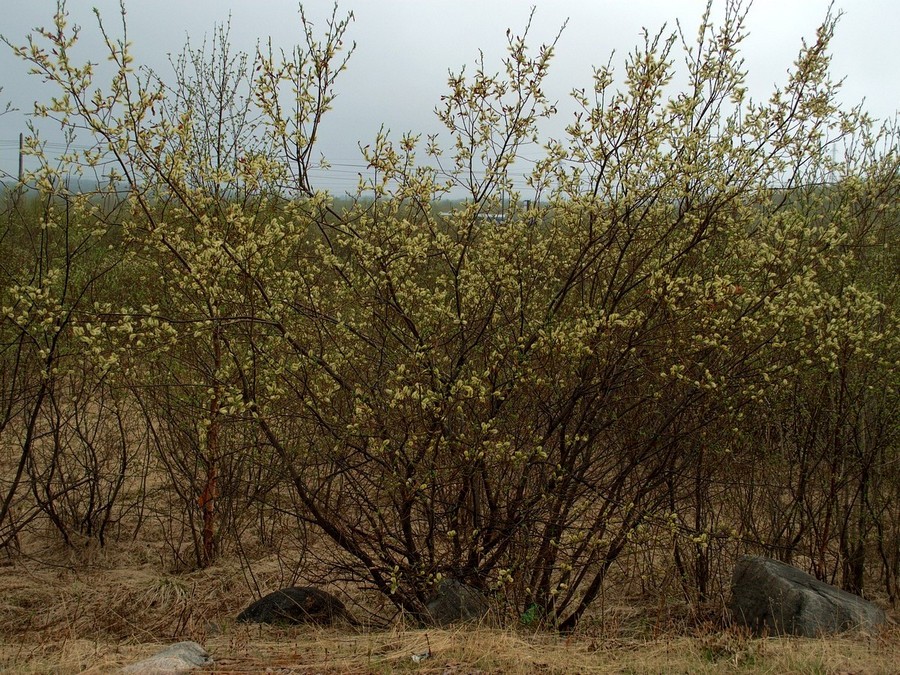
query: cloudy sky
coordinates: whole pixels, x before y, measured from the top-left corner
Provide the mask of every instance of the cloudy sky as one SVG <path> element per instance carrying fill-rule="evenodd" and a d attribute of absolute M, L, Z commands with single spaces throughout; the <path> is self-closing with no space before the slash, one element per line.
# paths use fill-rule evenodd
<path fill-rule="evenodd" d="M 432 132 L 440 130 L 432 112 L 445 88 L 448 72 L 472 63 L 481 48 L 488 66 L 499 68 L 507 27 L 520 32 L 534 4 L 533 44 L 551 41 L 567 18 L 546 90 L 565 112 L 570 89 L 591 86 L 592 65 L 606 64 L 612 54 L 616 67 L 640 40 L 643 26 L 655 32 L 665 24 L 673 31 L 678 19 L 688 35 L 696 31 L 705 3 L 699 0 L 552 0 L 340 0 L 341 12 L 352 11 L 355 17 L 348 34 L 358 47 L 338 85 L 339 97 L 324 129 L 321 150 L 332 162 L 346 164 L 347 176 L 335 172 L 322 187 L 341 191 L 354 185 L 352 166 L 360 163 L 358 143 L 370 143 L 382 124 L 398 137 L 403 131 Z M 165 75 L 169 70 L 167 54 L 179 52 L 188 36 L 197 44 L 218 24 L 231 18 L 233 47 L 252 52 L 258 40 L 271 38 L 276 46 L 290 47 L 300 38 L 296 0 L 126 0 L 128 29 L 138 61 Z M 833 74 L 846 78 L 842 98 L 847 105 L 866 99 L 869 112 L 880 118 L 892 117 L 900 107 L 900 72 L 896 57 L 900 12 L 897 0 L 835 0 L 835 8 L 844 11 L 833 45 Z M 804 37 L 811 38 L 828 9 L 828 0 L 756 0 L 749 14 L 750 35 L 744 47 L 751 96 L 765 99 L 775 85 L 783 83 Z M 52 94 L 15 59 L 6 45 L 0 45 L 0 103 L 10 102 L 23 111 Z M 51 23 L 56 0 L 4 0 L 0 33 L 12 42 L 21 43 L 32 28 Z M 97 26 L 91 8 L 96 6 L 112 31 L 120 30 L 117 0 L 69 0 L 70 21 L 82 25 L 83 58 L 102 60 Z M 18 133 L 25 128 L 22 112 L 0 116 L 0 171 L 15 171 Z M 333 3 L 321 0 L 305 2 L 307 16 L 321 26 Z M 43 132 L 50 139 L 56 131 L 47 127 Z"/>

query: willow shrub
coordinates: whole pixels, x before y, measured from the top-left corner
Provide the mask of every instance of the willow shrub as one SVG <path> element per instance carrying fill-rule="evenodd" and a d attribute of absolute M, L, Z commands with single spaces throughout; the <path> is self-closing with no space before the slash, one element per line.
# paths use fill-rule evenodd
<path fill-rule="evenodd" d="M 224 516 L 275 487 L 290 488 L 298 517 L 326 537 L 335 569 L 377 590 L 417 618 L 440 578 L 454 577 L 500 596 L 521 617 L 570 630 L 599 598 L 613 566 L 648 547 L 670 551 L 687 590 L 707 594 L 711 552 L 733 552 L 752 536 L 775 542 L 775 528 L 747 520 L 745 483 L 727 468 L 772 466 L 771 482 L 786 478 L 770 448 L 752 441 L 765 425 L 800 414 L 822 372 L 834 378 L 844 363 L 879 357 L 876 373 L 889 397 L 896 397 L 896 342 L 891 301 L 897 290 L 882 275 L 846 277 L 859 255 L 849 225 L 862 198 L 884 220 L 897 182 L 895 139 L 857 110 L 839 110 L 827 52 L 837 18 L 828 15 L 810 45 L 803 46 L 784 86 L 763 103 L 748 98 L 740 55 L 745 9 L 731 1 L 720 25 L 711 24 L 709 6 L 696 37 L 650 35 L 628 56 L 621 87 L 610 67 L 597 69 L 591 87 L 573 92 L 579 110 L 561 139 L 548 142 L 527 177 L 533 195 L 511 191 L 517 155 L 538 142 L 538 125 L 557 112 L 542 90 L 556 43 L 529 50 L 526 39 L 509 33 L 506 59 L 494 75 L 480 61 L 471 75 L 452 76 L 436 112 L 447 132 L 434 138 L 380 136 L 363 150 L 370 167 L 353 204 L 341 210 L 309 181 L 318 132 L 349 54 L 342 49 L 349 20 L 334 16 L 320 39 L 303 18 L 304 44 L 279 58 L 270 47 L 244 59 L 228 57 L 227 38 L 178 62 L 176 86 L 169 90 L 157 74 L 133 70 L 126 40 L 109 39 L 113 81 L 97 96 L 93 66 L 76 67 L 62 10 L 55 29 L 38 35 L 56 50 L 25 47 L 18 52 L 65 94 L 36 113 L 92 130 L 98 150 L 76 158 L 83 168 L 111 158 L 128 189 L 122 235 L 139 254 L 130 263 L 147 297 L 143 311 L 122 312 L 166 326 L 165 349 L 123 356 L 120 379 L 141 402 L 168 400 L 147 417 L 184 428 L 177 475 L 195 474 L 198 563 L 213 559 Z M 461 193 L 467 197 L 452 213 L 436 212 L 432 203 Z M 510 194 L 510 210 L 502 224 L 486 217 Z M 672 85 L 679 51 L 688 83 L 678 91 Z M 238 461 L 225 491 L 219 473 L 228 456 Z M 883 527 L 889 505 L 882 500 L 870 516 Z M 847 149 L 843 161 L 832 160 L 832 146 Z M 229 123 L 211 127 L 209 110 Z"/>

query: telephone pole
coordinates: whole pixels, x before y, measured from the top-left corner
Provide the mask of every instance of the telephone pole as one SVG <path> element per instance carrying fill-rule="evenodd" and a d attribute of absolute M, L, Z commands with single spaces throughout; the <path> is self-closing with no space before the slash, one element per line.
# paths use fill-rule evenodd
<path fill-rule="evenodd" d="M 23 181 L 24 171 L 24 134 L 20 132 L 19 137 L 19 152 L 18 175 L 18 180 L 20 184 Z"/>

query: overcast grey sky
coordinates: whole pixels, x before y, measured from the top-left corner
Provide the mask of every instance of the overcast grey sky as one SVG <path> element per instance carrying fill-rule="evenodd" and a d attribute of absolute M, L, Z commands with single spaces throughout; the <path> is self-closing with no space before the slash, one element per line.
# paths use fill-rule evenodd
<path fill-rule="evenodd" d="M 447 72 L 472 63 L 482 48 L 488 66 L 499 68 L 507 26 L 517 33 L 524 27 L 532 4 L 536 6 L 532 43 L 551 41 L 567 17 L 570 23 L 561 37 L 546 91 L 567 111 L 568 92 L 574 87 L 591 87 L 591 66 L 605 64 L 614 50 L 613 65 L 620 66 L 626 55 L 640 40 L 642 26 L 654 31 L 666 24 L 674 31 L 676 18 L 690 35 L 696 31 L 705 3 L 700 0 L 421 0 L 341 0 L 340 8 L 356 15 L 348 36 L 357 42 L 357 50 L 338 84 L 339 96 L 323 134 L 321 150 L 334 163 L 359 163 L 358 142 L 371 142 L 382 123 L 398 137 L 403 131 L 432 132 L 440 130 L 432 112 L 446 86 Z M 257 40 L 271 38 L 276 46 L 291 47 L 299 38 L 298 3 L 293 0 L 126 0 L 129 30 L 138 62 L 168 74 L 167 54 L 179 52 L 188 36 L 196 43 L 231 15 L 233 47 L 253 51 Z M 847 105 L 866 99 L 869 112 L 880 118 L 893 117 L 900 106 L 900 70 L 896 59 L 900 5 L 896 0 L 835 0 L 835 8 L 844 11 L 833 45 L 833 75 L 846 78 L 842 98 Z M 755 0 L 749 16 L 750 35 L 744 47 L 751 96 L 766 99 L 775 84 L 782 84 L 805 36 L 811 39 L 827 10 L 828 0 Z M 0 102 L 10 101 L 24 112 L 51 93 L 16 60 L 5 45 L 0 45 Z M 0 23 L 0 34 L 19 44 L 34 26 L 51 24 L 56 0 L 4 0 Z M 81 25 L 86 58 L 100 59 L 97 26 L 91 10 L 96 5 L 112 30 L 119 30 L 117 0 L 69 0 L 70 21 Z M 16 161 L 15 141 L 25 125 L 21 112 L 0 117 L 0 170 L 13 172 Z M 319 26 L 331 10 L 332 1 L 305 2 L 307 14 Z M 335 173 L 325 186 L 338 191 L 352 188 L 354 177 Z"/>

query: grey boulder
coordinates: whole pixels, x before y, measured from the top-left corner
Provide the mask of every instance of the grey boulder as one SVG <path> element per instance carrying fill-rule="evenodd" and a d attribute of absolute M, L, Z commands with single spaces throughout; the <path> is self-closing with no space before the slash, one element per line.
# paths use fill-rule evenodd
<path fill-rule="evenodd" d="M 242 622 L 294 625 L 308 623 L 329 625 L 342 620 L 355 625 L 355 621 L 338 598 L 327 592 L 313 587 L 288 587 L 268 594 L 250 605 L 238 615 L 237 621 Z"/>
<path fill-rule="evenodd" d="M 122 672 L 143 675 L 158 675 L 185 672 L 210 665 L 212 661 L 209 655 L 201 645 L 192 641 L 184 641 L 175 644 L 146 659 L 124 667 Z"/>
<path fill-rule="evenodd" d="M 438 625 L 446 625 L 458 622 L 478 621 L 486 616 L 490 608 L 488 600 L 482 592 L 475 588 L 453 579 L 444 579 L 438 584 L 435 595 L 426 605 L 427 612 L 433 622 Z"/>
<path fill-rule="evenodd" d="M 765 557 L 744 555 L 737 561 L 732 578 L 732 595 L 729 605 L 734 620 L 759 633 L 813 637 L 841 632 L 853 629 L 871 630 L 885 621 L 885 613 L 880 608 L 860 597 L 839 589 L 787 564 Z"/>

